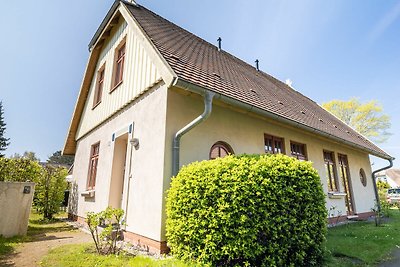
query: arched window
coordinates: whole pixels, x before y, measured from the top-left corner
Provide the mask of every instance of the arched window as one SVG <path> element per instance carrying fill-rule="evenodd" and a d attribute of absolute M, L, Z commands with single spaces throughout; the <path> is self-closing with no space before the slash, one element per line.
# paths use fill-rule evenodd
<path fill-rule="evenodd" d="M 360 175 L 359 173 L 361 182 L 365 188 L 367 185 L 367 180 L 365 172 L 361 167 L 360 171 Z"/>
<path fill-rule="evenodd" d="M 222 141 L 218 141 L 211 147 L 209 157 L 211 159 L 215 159 L 215 158 L 227 156 L 229 154 L 234 154 L 233 150 L 230 145 Z"/>

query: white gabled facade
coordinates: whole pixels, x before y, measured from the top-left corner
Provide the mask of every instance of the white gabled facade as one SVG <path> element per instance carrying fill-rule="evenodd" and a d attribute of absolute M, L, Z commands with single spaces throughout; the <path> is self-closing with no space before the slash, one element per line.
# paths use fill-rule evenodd
<path fill-rule="evenodd" d="M 164 159 L 166 111 L 168 86 L 166 82 L 171 83 L 173 78 L 171 71 L 163 61 L 141 30 L 126 11 L 123 5 L 119 5 L 110 20 L 115 23 L 101 44 L 93 47 L 79 97 L 87 90 L 85 99 L 79 101 L 84 101 L 75 136 L 76 144 L 74 170 L 74 184 L 71 195 L 69 212 L 82 220 L 89 211 L 99 212 L 109 206 L 125 209 L 126 232 L 132 233 L 128 238 L 162 251 L 161 239 L 162 220 Z M 125 58 L 122 83 L 114 89 L 113 84 L 116 52 L 122 43 L 125 43 Z M 87 185 L 90 168 L 91 146 L 100 142 L 95 188 L 88 190 Z M 99 72 L 105 65 L 104 80 L 100 104 L 93 106 Z M 139 144 L 133 145 L 132 139 L 138 140 Z M 94 64 L 92 74 L 87 70 Z"/>

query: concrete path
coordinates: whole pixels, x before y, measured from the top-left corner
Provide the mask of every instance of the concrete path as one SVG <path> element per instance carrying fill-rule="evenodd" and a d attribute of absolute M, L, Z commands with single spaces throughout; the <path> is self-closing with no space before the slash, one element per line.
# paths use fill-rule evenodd
<path fill-rule="evenodd" d="M 383 262 L 378 265 L 380 267 L 399 267 L 400 265 L 400 249 L 397 249 L 393 251 L 391 255 L 391 259 L 387 261 Z"/>
<path fill-rule="evenodd" d="M 48 254 L 49 250 L 62 245 L 71 244 L 75 244 L 91 242 L 91 237 L 90 235 L 79 230 L 72 230 L 70 231 L 55 232 L 40 234 L 34 236 L 32 241 L 24 243 L 18 246 L 15 252 L 9 255 L 4 258 L 0 259 L 0 266 L 9 267 L 34 267 L 39 266 L 41 258 Z"/>

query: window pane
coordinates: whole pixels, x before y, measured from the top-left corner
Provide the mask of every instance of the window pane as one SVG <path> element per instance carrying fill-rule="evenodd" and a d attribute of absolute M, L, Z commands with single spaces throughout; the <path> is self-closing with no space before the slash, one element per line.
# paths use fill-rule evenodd
<path fill-rule="evenodd" d="M 333 164 L 329 164 L 330 178 L 332 182 L 332 187 L 333 191 L 337 191 L 337 187 L 336 180 L 334 174 L 335 176 L 334 168 Z"/>
<path fill-rule="evenodd" d="M 264 145 L 265 153 L 269 153 L 273 154 L 278 153 L 284 153 L 284 146 L 283 139 L 278 137 L 268 135 L 264 135 Z"/>
<path fill-rule="evenodd" d="M 296 143 L 291 142 L 291 155 L 295 157 L 300 160 L 307 160 L 305 145 L 306 144 L 302 144 Z"/>
<path fill-rule="evenodd" d="M 88 189 L 93 189 L 95 186 L 96 176 L 97 172 L 98 160 L 99 148 L 100 144 L 98 143 L 94 145 L 93 145 L 91 149 L 91 155 L 89 165 L 89 175 L 87 185 Z"/>
<path fill-rule="evenodd" d="M 223 157 L 228 155 L 228 151 L 226 150 L 222 147 L 220 147 L 220 155 L 218 156 Z"/>
<path fill-rule="evenodd" d="M 265 152 L 268 153 L 272 153 L 272 139 L 268 138 L 265 138 Z"/>
<path fill-rule="evenodd" d="M 215 159 L 219 157 L 224 157 L 230 154 L 234 154 L 233 150 L 231 148 L 227 143 L 220 141 L 216 143 L 211 147 L 209 157 L 211 159 Z"/>

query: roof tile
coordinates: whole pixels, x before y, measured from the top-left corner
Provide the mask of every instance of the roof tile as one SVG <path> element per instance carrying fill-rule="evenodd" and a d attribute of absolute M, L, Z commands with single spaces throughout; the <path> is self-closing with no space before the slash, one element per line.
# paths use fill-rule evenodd
<path fill-rule="evenodd" d="M 142 6 L 127 4 L 128 9 L 179 78 L 210 90 L 254 106 L 261 109 L 312 128 L 319 130 L 367 149 L 387 158 L 391 157 L 370 141 L 361 136 L 350 127 L 328 112 L 313 101 L 272 76 L 257 69 L 223 50 L 219 51 L 217 47 L 211 44 L 156 14 Z"/>

